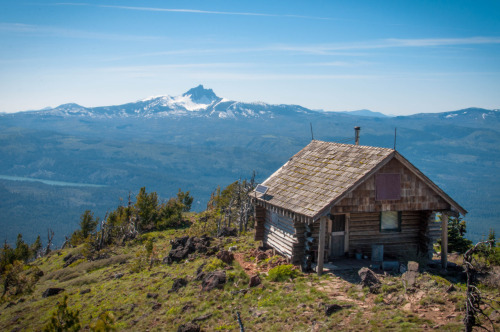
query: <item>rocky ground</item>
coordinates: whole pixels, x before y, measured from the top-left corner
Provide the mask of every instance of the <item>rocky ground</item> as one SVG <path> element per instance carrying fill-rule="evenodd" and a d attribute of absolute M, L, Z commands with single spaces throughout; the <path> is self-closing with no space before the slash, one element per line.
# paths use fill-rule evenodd
<path fill-rule="evenodd" d="M 21 276 L 34 281 L 19 294 L 6 294 L 0 304 L 0 329 L 5 331 L 42 330 L 65 297 L 70 310 L 77 311 L 82 330 L 94 330 L 103 315 L 109 318 L 108 324 L 118 330 L 148 331 L 240 331 L 240 322 L 247 331 L 319 331 L 342 330 L 350 331 L 371 330 L 463 330 L 465 288 L 459 266 L 444 273 L 436 269 L 406 266 L 410 273 L 392 275 L 382 271 L 359 272 L 355 270 L 317 276 L 313 273 L 305 274 L 294 268 L 293 277 L 280 282 L 270 281 L 269 270 L 288 265 L 286 259 L 259 248 L 259 243 L 252 241 L 252 233 L 239 237 L 212 238 L 192 235 L 186 230 L 171 231 L 145 234 L 124 245 L 110 248 L 94 261 L 85 260 L 85 246 L 55 251 L 26 268 Z M 500 316 L 497 311 L 485 307 L 485 311 L 496 327 L 500 329 Z M 480 286 L 484 294 L 499 299 L 498 289 L 487 286 Z"/>

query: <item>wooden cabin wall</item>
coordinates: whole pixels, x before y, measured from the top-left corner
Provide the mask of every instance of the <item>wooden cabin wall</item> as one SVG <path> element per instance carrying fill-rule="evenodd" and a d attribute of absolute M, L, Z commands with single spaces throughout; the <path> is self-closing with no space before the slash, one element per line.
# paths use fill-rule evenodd
<path fill-rule="evenodd" d="M 331 209 L 331 213 L 377 212 L 384 211 L 407 211 L 430 210 L 437 211 L 450 209 L 450 205 L 446 202 L 431 188 L 396 159 L 392 159 L 376 173 L 370 177 L 357 188 L 347 195 Z M 375 183 L 376 175 L 381 173 L 396 174 L 401 174 L 401 199 L 397 200 L 376 200 L 376 190 Z"/>
<path fill-rule="evenodd" d="M 264 227 L 266 215 L 266 210 L 264 207 L 260 206 L 257 205 L 255 209 L 255 234 L 254 238 L 256 241 L 260 241 L 264 239 L 264 232 L 265 228 Z"/>
<path fill-rule="evenodd" d="M 272 247 L 278 252 L 288 258 L 294 263 L 298 263 L 302 257 L 301 250 L 303 253 L 303 232 L 304 234 L 303 226 L 304 225 L 293 221 L 292 218 L 285 216 L 273 211 L 266 210 L 263 237 L 262 242 L 263 240 L 264 245 Z"/>
<path fill-rule="evenodd" d="M 402 211 L 401 232 L 380 232 L 380 213 L 376 212 L 366 213 L 351 213 L 349 224 L 349 253 L 355 253 L 357 249 L 360 249 L 364 255 L 371 256 L 372 244 L 380 244 L 384 245 L 384 255 L 403 256 L 407 254 L 417 254 L 422 244 L 422 229 L 426 227 L 429 213 L 426 211 Z"/>

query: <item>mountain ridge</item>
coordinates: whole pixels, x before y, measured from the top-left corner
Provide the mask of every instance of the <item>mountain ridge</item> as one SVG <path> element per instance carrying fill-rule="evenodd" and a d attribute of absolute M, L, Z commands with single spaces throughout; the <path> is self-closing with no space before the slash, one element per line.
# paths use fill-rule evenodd
<path fill-rule="evenodd" d="M 351 111 L 327 111 L 313 110 L 299 105 L 287 104 L 271 104 L 263 102 L 243 102 L 231 100 L 217 96 L 213 89 L 207 89 L 201 84 L 177 96 L 164 95 L 148 97 L 137 101 L 118 105 L 87 107 L 74 103 L 65 103 L 53 108 L 47 107 L 40 110 L 23 111 L 14 113 L 0 113 L 0 116 L 16 116 L 16 114 L 22 114 L 30 116 L 54 116 L 65 117 L 76 116 L 92 118 L 123 118 L 128 117 L 137 118 L 141 117 L 148 118 L 176 118 L 185 116 L 226 119 L 251 118 L 272 118 L 285 115 L 292 116 L 299 114 L 324 115 L 328 116 L 342 114 L 359 117 L 374 118 L 417 118 L 426 117 L 465 118 L 471 120 L 479 120 L 494 117 L 500 120 L 500 112 L 496 109 L 486 109 L 473 107 L 452 111 L 433 113 L 418 113 L 410 115 L 390 116 L 380 112 L 376 112 L 366 109 Z"/>

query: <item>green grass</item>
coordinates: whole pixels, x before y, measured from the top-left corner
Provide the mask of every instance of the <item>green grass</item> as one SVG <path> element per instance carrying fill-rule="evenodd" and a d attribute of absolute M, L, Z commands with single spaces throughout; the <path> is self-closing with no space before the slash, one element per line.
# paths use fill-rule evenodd
<path fill-rule="evenodd" d="M 279 283 L 261 273 L 262 285 L 248 289 L 249 276 L 236 260 L 229 266 L 213 256 L 195 254 L 187 260 L 169 265 L 158 263 L 150 266 L 145 247 L 148 242 L 152 242 L 160 262 L 170 251 L 170 240 L 176 236 L 181 236 L 190 230 L 171 230 L 146 234 L 122 246 L 111 247 L 108 251 L 108 258 L 90 262 L 84 260 L 63 269 L 65 255 L 79 253 L 81 248 L 64 249 L 34 262 L 30 265 L 41 270 L 45 273 L 32 288 L 32 292 L 3 300 L 0 304 L 0 330 L 41 330 L 51 317 L 58 301 L 68 294 L 68 309 L 79 310 L 81 326 L 86 327 L 96 323 L 107 312 L 112 313 L 115 327 L 120 330 L 176 331 L 178 326 L 206 314 L 212 315 L 199 323 L 204 331 L 237 331 L 236 312 L 240 312 L 243 323 L 248 331 L 310 331 L 313 325 L 320 331 L 337 330 L 391 330 L 406 331 L 421 330 L 423 325 L 434 326 L 431 322 L 412 313 L 400 310 L 401 303 L 386 301 L 387 296 L 403 298 L 405 291 L 399 277 L 384 277 L 380 294 L 374 295 L 356 284 L 350 284 L 337 277 L 326 274 L 320 277 L 315 274 L 304 274 L 286 265 L 280 265 L 275 274 L 283 277 Z M 215 289 L 209 292 L 201 292 L 201 281 L 195 280 L 197 267 L 206 262 L 205 270 L 225 269 L 227 282 L 222 289 Z M 422 305 L 443 306 L 442 299 L 449 282 L 441 277 L 422 275 L 420 281 L 430 287 L 426 297 L 422 297 Z M 215 239 L 211 245 L 227 248 L 237 246 L 236 253 L 255 248 L 260 244 L 252 240 L 250 233 L 238 239 Z M 459 308 L 463 302 L 462 287 L 456 284 L 457 291 L 447 295 L 447 305 L 452 304 Z M 42 298 L 42 293 L 49 287 L 64 287 L 66 292 L 49 298 Z M 177 292 L 169 293 L 175 278 L 185 278 L 189 283 Z M 341 310 L 327 317 L 324 312 L 325 304 L 335 304 L 345 307 Z M 332 283 L 342 284 L 335 296 L 318 288 Z M 454 330 L 459 322 L 447 322 L 447 327 Z M 147 298 L 148 293 L 158 294 L 157 298 Z M 366 303 L 372 303 L 368 309 L 362 306 Z M 121 278 L 114 277 L 119 273 L 124 273 Z M 338 294 L 344 295 L 341 301 L 337 298 Z M 79 293 L 90 288 L 88 293 Z"/>

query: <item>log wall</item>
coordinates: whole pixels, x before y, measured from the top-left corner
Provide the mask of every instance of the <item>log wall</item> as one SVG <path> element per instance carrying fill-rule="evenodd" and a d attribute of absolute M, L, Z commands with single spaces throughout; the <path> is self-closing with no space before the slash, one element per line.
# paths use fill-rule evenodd
<path fill-rule="evenodd" d="M 273 248 L 278 252 L 288 258 L 291 259 L 292 263 L 298 263 L 302 257 L 303 253 L 303 241 L 304 225 L 298 222 L 294 222 L 291 218 L 280 214 L 276 212 L 267 210 L 265 214 L 265 220 L 263 230 L 263 239 L 264 244 Z"/>
<path fill-rule="evenodd" d="M 266 215 L 266 210 L 264 207 L 260 206 L 257 205 L 255 209 L 255 234 L 254 238 L 256 241 L 260 241 L 264 239 L 264 227 Z"/>
<path fill-rule="evenodd" d="M 422 246 L 424 229 L 427 229 L 427 222 L 429 213 L 426 211 L 402 211 L 401 232 L 390 231 L 384 232 L 380 231 L 380 213 L 376 212 L 366 213 L 351 213 L 349 224 L 349 253 L 354 253 L 356 249 L 360 249 L 364 255 L 371 256 L 371 248 L 373 244 L 380 244 L 384 245 L 384 255 L 400 256 L 417 254 Z"/>

